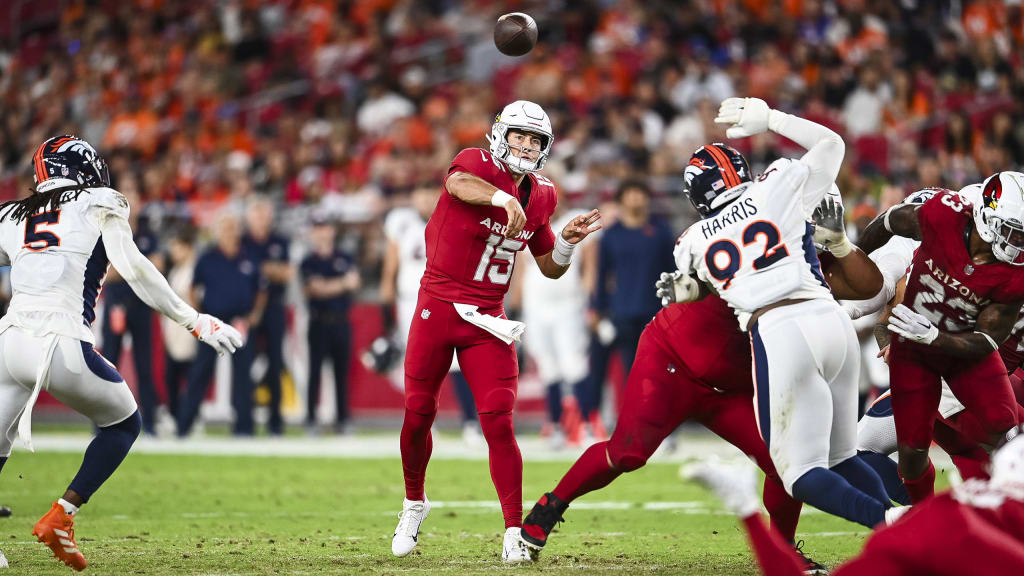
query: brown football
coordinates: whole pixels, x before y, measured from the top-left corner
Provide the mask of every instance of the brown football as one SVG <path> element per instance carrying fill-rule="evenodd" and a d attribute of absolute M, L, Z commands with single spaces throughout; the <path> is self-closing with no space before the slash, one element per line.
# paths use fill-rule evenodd
<path fill-rule="evenodd" d="M 510 56 L 521 56 L 530 52 L 536 43 L 538 35 L 537 25 L 533 18 L 524 13 L 514 12 L 503 15 L 498 18 L 494 31 L 494 42 L 499 51 Z"/>

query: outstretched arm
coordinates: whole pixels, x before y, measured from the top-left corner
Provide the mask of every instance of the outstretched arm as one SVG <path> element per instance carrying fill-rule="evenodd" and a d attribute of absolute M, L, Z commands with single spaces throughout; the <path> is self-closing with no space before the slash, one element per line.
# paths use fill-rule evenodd
<path fill-rule="evenodd" d="M 110 262 L 144 303 L 188 329 L 198 338 L 213 347 L 218 353 L 231 352 L 242 346 L 243 340 L 240 334 L 232 327 L 211 316 L 199 313 L 180 298 L 170 287 L 151 261 L 139 251 L 133 240 L 133 235 L 127 219 L 118 215 L 110 214 L 100 220 L 100 228 L 105 251 Z"/>
<path fill-rule="evenodd" d="M 869 254 L 886 244 L 895 235 L 901 236 L 917 240 L 921 240 L 921 230 L 917 212 L 921 205 L 907 204 L 899 204 L 890 208 L 881 214 L 872 221 L 858 240 L 857 244 L 864 252 Z"/>
<path fill-rule="evenodd" d="M 547 253 L 535 257 L 537 264 L 543 275 L 549 278 L 556 279 L 560 277 L 568 270 L 573 252 L 578 244 L 590 234 L 601 229 L 600 214 L 596 208 L 587 214 L 577 216 L 570 221 L 557 236 L 553 250 Z"/>
<path fill-rule="evenodd" d="M 109 216 L 103 220 L 101 227 L 102 239 L 107 256 L 114 267 L 144 303 L 188 329 L 192 330 L 199 315 L 197 311 L 182 300 L 171 288 L 152 262 L 141 253 L 133 240 L 133 235 L 127 219 L 115 216 Z"/>

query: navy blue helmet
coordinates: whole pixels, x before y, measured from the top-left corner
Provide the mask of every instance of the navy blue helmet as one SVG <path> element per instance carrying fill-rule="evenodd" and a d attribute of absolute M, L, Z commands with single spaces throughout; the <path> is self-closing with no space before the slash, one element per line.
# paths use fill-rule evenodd
<path fill-rule="evenodd" d="M 37 194 L 60 188 L 110 187 L 110 180 L 106 162 L 89 143 L 73 135 L 64 135 L 51 138 L 40 145 L 33 156 L 34 176 Z"/>
<path fill-rule="evenodd" d="M 684 192 L 700 215 L 705 218 L 714 211 L 712 205 L 715 199 L 728 190 L 751 180 L 749 166 L 741 153 L 730 146 L 720 143 L 713 143 L 698 148 L 693 154 L 684 171 Z"/>

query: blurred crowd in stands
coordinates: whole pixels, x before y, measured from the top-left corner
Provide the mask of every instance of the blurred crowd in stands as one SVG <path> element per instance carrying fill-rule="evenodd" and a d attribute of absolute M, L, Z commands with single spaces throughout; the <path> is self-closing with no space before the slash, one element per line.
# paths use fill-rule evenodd
<path fill-rule="evenodd" d="M 995 171 L 1024 165 L 1024 22 L 1020 0 L 666 0 L 497 2 L 477 0 L 12 0 L 0 8 L 0 199 L 26 194 L 31 186 L 30 156 L 47 136 L 72 132 L 92 142 L 108 159 L 115 187 L 137 195 L 138 225 L 164 246 L 171 240 L 217 244 L 215 226 L 225 209 L 241 216 L 254 199 L 267 199 L 275 210 L 274 224 L 296 266 L 310 250 L 313 219 L 334 225 L 338 244 L 360 273 L 359 299 L 374 300 L 386 244 L 381 225 L 388 210 L 408 203 L 411 190 L 419 184 L 437 185 L 458 149 L 482 145 L 496 110 L 518 97 L 539 102 L 552 118 L 556 140 L 545 174 L 561 188 L 570 206 L 587 209 L 611 200 L 623 182 L 640 181 L 652 191 L 652 211 L 678 229 L 696 217 L 680 194 L 680 168 L 696 146 L 725 137 L 712 122 L 719 101 L 732 95 L 759 96 L 775 107 L 830 125 L 847 139 L 847 159 L 839 179 L 852 225 L 861 226 L 906 193 L 925 186 L 961 187 Z M 497 15 L 513 10 L 528 12 L 539 22 L 540 42 L 530 55 L 514 59 L 496 52 L 491 35 Z M 793 145 L 770 134 L 732 143 L 748 155 L 756 172 L 779 155 L 797 153 Z"/>

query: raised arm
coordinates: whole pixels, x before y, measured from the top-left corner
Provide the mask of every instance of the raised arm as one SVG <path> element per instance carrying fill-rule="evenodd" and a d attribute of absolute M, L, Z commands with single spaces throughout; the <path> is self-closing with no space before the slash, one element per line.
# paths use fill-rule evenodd
<path fill-rule="evenodd" d="M 472 205 L 491 205 L 504 208 L 508 217 L 507 228 L 505 234 L 505 238 L 513 238 L 521 232 L 526 222 L 525 212 L 519 202 L 512 196 L 480 178 L 466 172 L 456 171 L 449 175 L 445 182 L 445 188 L 452 197 Z"/>
<path fill-rule="evenodd" d="M 809 174 L 803 188 L 805 210 L 809 213 L 818 205 L 832 186 L 839 172 L 845 153 L 845 144 L 840 136 L 825 126 L 774 109 L 770 109 L 764 101 L 756 98 L 729 98 L 722 102 L 716 123 L 734 125 L 727 130 L 728 138 L 742 138 L 769 130 L 793 141 L 808 151 L 799 161 L 807 167 Z"/>
<path fill-rule="evenodd" d="M 589 213 L 575 217 L 559 232 L 555 240 L 554 249 L 544 254 L 534 256 L 540 271 L 548 278 L 556 279 L 560 277 L 568 270 L 575 247 L 585 238 L 602 227 L 598 210 L 594 209 Z"/>

